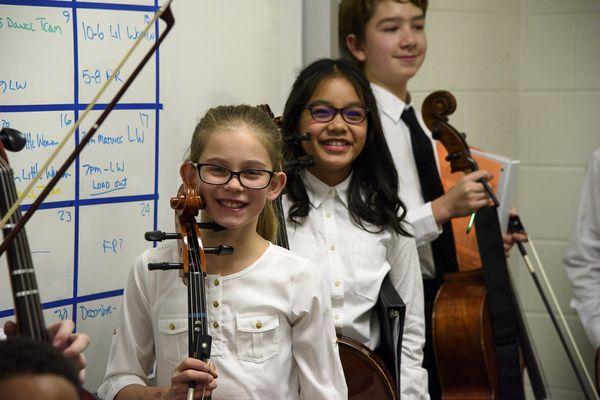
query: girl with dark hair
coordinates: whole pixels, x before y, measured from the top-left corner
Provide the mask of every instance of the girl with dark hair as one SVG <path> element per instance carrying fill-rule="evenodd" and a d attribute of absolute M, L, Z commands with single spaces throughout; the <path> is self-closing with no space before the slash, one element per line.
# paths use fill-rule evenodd
<path fill-rule="evenodd" d="M 368 82 L 358 67 L 352 61 L 323 59 L 313 63 L 301 71 L 293 86 L 284 109 L 282 131 L 285 138 L 298 133 L 310 132 L 310 141 L 300 142 L 287 148 L 288 157 L 310 155 L 315 157 L 316 164 L 305 171 L 288 171 L 287 193 L 283 201 L 291 250 L 310 258 L 320 266 L 328 276 L 334 322 L 338 333 L 359 341 L 374 351 L 380 343 L 380 328 L 374 308 L 383 280 L 387 274 L 407 306 L 402 345 L 401 387 L 403 398 L 427 398 L 427 374 L 421 366 L 424 340 L 423 291 L 416 246 L 407 226 L 403 221 L 407 210 L 398 196 L 398 179 L 396 169 L 382 130 L 375 101 Z"/>

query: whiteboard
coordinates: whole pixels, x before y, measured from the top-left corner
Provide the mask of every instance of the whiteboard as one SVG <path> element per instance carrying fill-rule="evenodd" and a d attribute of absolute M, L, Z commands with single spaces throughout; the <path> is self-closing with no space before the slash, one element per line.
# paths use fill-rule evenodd
<path fill-rule="evenodd" d="M 167 202 L 178 188 L 178 166 L 182 161 L 196 123 L 208 108 L 221 104 L 270 104 L 276 113 L 280 113 L 290 87 L 302 63 L 301 0 L 205 0 L 199 1 L 175 0 L 172 7 L 176 22 L 172 32 L 86 148 L 26 227 L 47 324 L 69 317 L 76 322 L 77 329 L 90 335 L 92 342 L 86 353 L 88 361 L 86 388 L 94 392 L 102 381 L 111 338 L 117 323 L 124 283 L 133 259 L 152 244 L 144 241 L 143 233 L 150 229 L 173 230 L 173 214 Z M 0 67 L 0 123 L 22 131 L 27 137 L 27 147 L 19 153 L 8 153 L 18 191 L 22 191 L 83 111 L 161 3 L 155 0 L 0 0 L 0 47 L 5 56 Z M 25 201 L 24 210 L 58 170 L 62 160 L 87 131 L 138 62 L 127 64 L 64 150 L 35 187 L 32 196 Z M 0 270 L 0 323 L 15 317 L 7 274 Z M 164 28 L 160 22 L 143 38 L 140 50 L 132 58 L 138 61 Z M 4 256 L 0 260 L 0 269 L 6 271 Z"/>

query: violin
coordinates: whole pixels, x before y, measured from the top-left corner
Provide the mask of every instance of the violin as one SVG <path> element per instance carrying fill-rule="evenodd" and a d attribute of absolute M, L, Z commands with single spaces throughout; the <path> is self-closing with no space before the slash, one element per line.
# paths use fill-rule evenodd
<path fill-rule="evenodd" d="M 183 182 L 178 191 L 177 196 L 170 199 L 170 206 L 175 212 L 175 219 L 176 233 L 167 233 L 160 231 L 145 232 L 145 239 L 153 242 L 177 238 L 181 263 L 148 263 L 148 270 L 165 270 L 178 269 L 186 284 L 188 295 L 188 356 L 210 364 L 210 359 L 212 340 L 208 330 L 208 320 L 205 281 L 207 275 L 205 254 L 228 255 L 233 253 L 233 247 L 222 245 L 210 248 L 204 247 L 202 243 L 200 229 L 208 229 L 219 230 L 223 228 L 215 223 L 197 223 L 196 218 L 205 205 L 202 199 L 196 190 L 200 183 L 198 172 L 194 164 L 186 162 L 180 167 L 180 174 Z M 188 389 L 188 398 L 194 398 L 195 382 L 190 382 Z M 202 399 L 205 399 L 203 391 Z"/>
<path fill-rule="evenodd" d="M 35 272 L 28 241 L 25 231 L 23 229 L 7 249 L 7 261 L 12 293 L 18 334 L 36 341 L 51 343 L 51 339 L 46 329 Z M 2 196 L 0 196 L 0 214 L 5 215 L 17 198 L 17 192 L 14 182 L 13 172 L 10 166 L 5 150 L 14 151 L 20 151 L 25 145 L 26 141 L 24 136 L 19 131 L 4 127 L 0 132 L 0 184 Z M 21 218 L 20 209 L 17 209 L 16 213 L 12 215 L 8 223 L 2 228 L 5 236 Z M 84 400 L 95 399 L 90 393 L 80 388 L 80 398 Z"/>
<path fill-rule="evenodd" d="M 435 301 L 432 328 L 435 353 L 443 398 L 448 399 L 476 398 L 481 399 L 525 399 L 520 360 L 524 360 L 536 399 L 547 398 L 546 386 L 511 282 L 504 252 L 497 210 L 498 202 L 487 182 L 481 181 L 495 206 L 485 206 L 476 212 L 475 226 L 482 267 L 474 270 L 454 272 L 444 275 L 444 282 L 438 292 Z M 448 117 L 456 110 L 456 100 L 450 92 L 438 91 L 427 96 L 422 107 L 423 119 L 435 139 L 440 141 L 448 153 L 446 161 L 450 162 L 452 172 L 461 171 L 467 173 L 478 170 L 477 163 L 472 156 L 464 136 L 448 123 Z"/>
<path fill-rule="evenodd" d="M 340 357 L 348 390 L 348 400 L 399 400 L 399 385 L 395 385 L 399 380 L 399 365 L 395 369 L 396 380 L 392 375 L 386 364 L 376 353 L 358 341 L 338 334 L 337 339 Z M 293 171 L 297 172 L 301 169 L 315 165 L 314 156 L 296 156 L 293 150 L 302 141 L 310 140 L 310 133 L 297 133 L 289 136 L 284 135 L 284 153 L 286 157 L 281 169 L 287 173 Z M 280 195 L 273 204 L 278 218 L 279 224 L 277 245 L 289 249 L 285 218 Z M 268 104 L 258 105 L 281 129 L 282 117 L 275 117 Z M 378 315 L 381 320 L 392 318 L 400 319 L 402 326 L 404 313 L 398 312 L 392 316 Z M 395 290 L 387 276 L 382 285 Z M 400 336 L 402 336 L 402 327 L 400 327 Z M 382 334 L 388 330 L 382 329 Z M 402 301 L 398 301 L 403 305 Z"/>

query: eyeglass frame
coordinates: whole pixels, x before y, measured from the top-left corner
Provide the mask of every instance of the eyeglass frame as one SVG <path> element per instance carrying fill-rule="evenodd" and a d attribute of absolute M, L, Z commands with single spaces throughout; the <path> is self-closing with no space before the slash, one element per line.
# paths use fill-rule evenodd
<path fill-rule="evenodd" d="M 268 187 L 272 181 L 273 177 L 277 171 L 273 171 L 261 169 L 255 169 L 253 168 L 240 171 L 234 171 L 220 165 L 209 163 L 195 163 L 190 161 L 191 164 L 195 166 L 198 172 L 198 176 L 201 181 L 207 184 L 218 186 L 219 185 L 225 185 L 230 182 L 233 177 L 237 177 L 239 184 L 246 189 L 251 190 L 262 190 Z M 200 170 L 202 166 L 208 166 L 206 165 L 221 168 L 229 173 L 229 177 L 225 182 L 221 183 L 213 183 L 205 181 L 202 177 Z M 241 174 L 249 171 L 254 171 L 265 172 L 269 174 L 269 179 L 266 184 L 266 185 L 260 188 L 254 188 L 246 186 L 242 181 Z"/>
<path fill-rule="evenodd" d="M 304 107 L 304 109 L 308 110 L 311 117 L 315 122 L 326 123 L 333 121 L 338 114 L 340 114 L 345 122 L 349 124 L 356 125 L 360 124 L 366 120 L 370 111 L 369 109 L 362 106 L 361 105 L 349 106 L 341 108 L 337 108 L 326 104 L 317 103 L 315 104 L 309 104 Z M 325 121 L 320 121 L 314 118 L 312 108 L 317 106 L 326 107 L 326 108 L 333 109 L 335 112 L 329 120 Z M 351 108 L 360 108 L 365 111 L 365 115 L 363 119 L 359 121 L 355 122 L 348 121 L 345 117 L 343 111 Z"/>

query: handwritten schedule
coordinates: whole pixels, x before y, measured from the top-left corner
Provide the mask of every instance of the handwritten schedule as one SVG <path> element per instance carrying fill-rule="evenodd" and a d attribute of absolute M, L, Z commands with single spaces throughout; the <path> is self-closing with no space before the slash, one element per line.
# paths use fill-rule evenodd
<path fill-rule="evenodd" d="M 78 330 L 91 335 L 92 344 L 87 353 L 94 360 L 87 368 L 86 387 L 95 390 L 102 379 L 113 329 L 116 324 L 124 284 L 134 257 L 151 245 L 142 238 L 145 231 L 155 229 L 158 194 L 158 138 L 159 114 L 162 106 L 159 100 L 159 59 L 155 55 L 76 161 L 61 177 L 58 184 L 26 227 L 47 324 L 69 318 L 76 322 Z M 26 136 L 26 147 L 18 153 L 9 153 L 9 160 L 14 173 L 14 181 L 19 195 L 32 180 L 102 86 L 112 80 L 112 85 L 66 145 L 58 159 L 50 165 L 23 204 L 23 212 L 57 173 L 62 161 L 88 131 L 96 119 L 133 70 L 135 63 L 128 64 L 116 75 L 113 69 L 137 38 L 142 37 L 141 55 L 153 44 L 160 30 L 157 23 L 145 36 L 141 33 L 159 5 L 156 0 L 102 1 L 0 0 L 0 43 L 4 56 L 0 68 L 0 124 L 19 130 Z M 6 275 L 0 282 L 0 322 L 14 318 L 10 285 Z M 4 255 L 0 265 L 6 272 Z"/>

